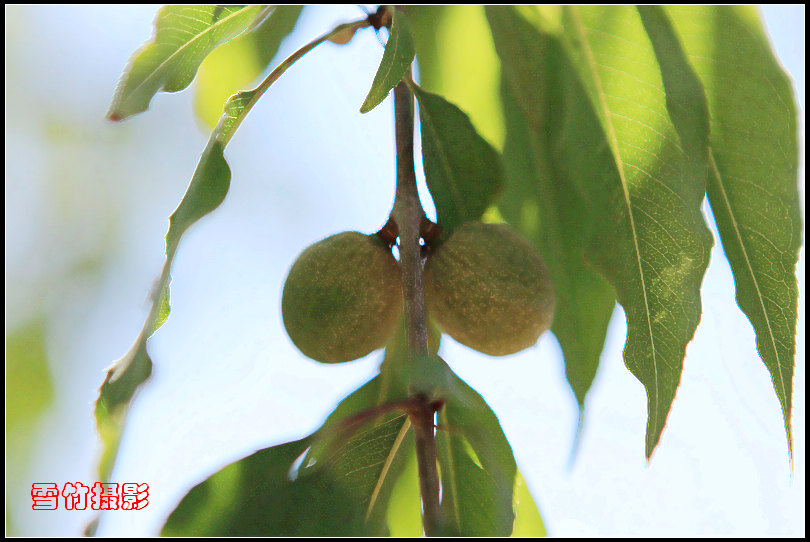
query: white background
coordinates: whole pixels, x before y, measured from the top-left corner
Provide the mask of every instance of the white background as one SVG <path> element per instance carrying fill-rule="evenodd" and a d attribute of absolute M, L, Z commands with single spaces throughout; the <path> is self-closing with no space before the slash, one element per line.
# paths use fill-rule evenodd
<path fill-rule="evenodd" d="M 320 365 L 301 356 L 285 335 L 280 317 L 280 293 L 288 268 L 303 247 L 342 230 L 376 231 L 385 221 L 393 199 L 393 106 L 390 98 L 367 115 L 358 114 L 383 50 L 371 31 L 365 31 L 346 48 L 328 44 L 307 56 L 275 84 L 246 120 L 225 151 L 233 173 L 231 189 L 223 206 L 191 229 L 184 238 L 173 269 L 171 317 L 149 342 L 155 371 L 134 402 L 113 480 L 149 483 L 151 504 L 143 511 L 106 513 L 98 534 L 113 536 L 153 536 L 188 489 L 221 467 L 258 449 L 310 434 L 341 399 L 374 374 L 382 354 L 335 366 Z M 128 351 L 146 317 L 148 293 L 162 265 L 167 218 L 179 201 L 207 139 L 207 132 L 192 115 L 191 91 L 157 97 L 148 112 L 119 125 L 103 121 L 114 86 L 130 54 L 150 36 L 157 6 L 6 7 L 6 333 L 37 311 L 48 314 L 48 354 L 57 389 L 54 407 L 43 418 L 31 467 L 6 494 L 19 535 L 78 535 L 92 513 L 30 511 L 30 482 L 94 482 L 99 449 L 91 406 L 108 364 Z M 649 465 L 644 456 L 646 399 L 643 387 L 625 368 L 621 356 L 626 330 L 621 308 L 615 312 L 594 386 L 588 396 L 585 429 L 577 461 L 569 463 L 578 409 L 565 380 L 560 348 L 550 333 L 536 347 L 507 358 L 488 358 L 444 338 L 441 354 L 461 377 L 480 392 L 497 414 L 550 533 L 558 536 L 805 535 L 805 251 L 799 260 L 800 315 L 794 395 L 794 461 L 791 473 L 780 408 L 766 369 L 757 356 L 752 328 L 735 304 L 733 280 L 717 239 L 703 286 L 703 317 L 687 353 L 681 384 L 660 443 Z M 767 7 L 762 11 L 777 54 L 796 84 L 804 149 L 804 6 Z M 357 6 L 309 8 L 280 52 L 283 56 L 336 24 L 362 15 Z M 88 270 L 78 265 L 86 259 L 97 263 Z M 800 180 L 804 210 L 804 168 Z"/>

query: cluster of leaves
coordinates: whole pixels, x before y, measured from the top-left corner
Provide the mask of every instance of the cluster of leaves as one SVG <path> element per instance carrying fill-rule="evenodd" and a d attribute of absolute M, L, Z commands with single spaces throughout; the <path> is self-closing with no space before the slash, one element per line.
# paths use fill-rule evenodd
<path fill-rule="evenodd" d="M 484 10 L 502 77 L 494 99 L 501 102 L 506 136 L 501 152 L 478 133 L 468 114 L 429 88 L 443 67 L 440 30 L 456 8 L 425 7 L 394 11 L 387 45 L 362 112 L 374 109 L 403 77 L 418 99 L 426 180 L 442 227 L 448 232 L 467 220 L 479 220 L 492 206 L 536 246 L 552 271 L 558 305 L 553 332 L 562 346 L 568 379 L 582 410 L 604 343 L 607 325 L 616 300 L 624 307 L 628 329 L 624 361 L 648 392 L 647 457 L 658 443 L 681 376 L 685 349 L 701 320 L 700 286 L 713 242 L 700 207 L 706 194 L 735 278 L 738 304 L 755 328 L 758 351 L 770 373 L 782 408 L 789 443 L 798 292 L 794 272 L 802 237 L 797 186 L 796 113 L 788 79 L 776 63 L 753 7 L 488 7 Z M 518 474 L 512 452 L 493 411 L 436 356 L 438 336 L 433 335 L 431 365 L 408 363 L 402 332 L 387 346 L 380 375 L 345 399 L 317 433 L 298 441 L 269 448 L 230 465 L 190 491 L 166 523 L 164 534 L 332 534 L 421 534 L 386 512 L 407 501 L 418 518 L 418 494 L 414 482 L 412 430 L 407 415 L 407 376 L 401 368 L 425 369 L 445 403 L 439 414 L 437 439 L 446 533 L 470 535 L 542 534 L 542 521 Z M 282 38 L 291 30 L 301 8 L 246 6 L 170 6 L 159 12 L 154 39 L 133 56 L 116 92 L 108 117 L 116 121 L 145 110 L 157 91 L 179 91 L 191 83 L 203 59 L 227 40 L 256 51 L 260 71 L 268 65 Z M 222 151 L 256 100 L 299 56 L 326 40 L 340 42 L 371 22 L 371 17 L 337 27 L 280 64 L 255 90 L 234 94 L 227 102 L 166 236 L 166 260 L 144 328 L 130 352 L 112 367 L 101 389 L 95 415 L 106 446 L 99 477 L 108 479 L 132 395 L 151 373 L 146 341 L 168 316 L 170 270 L 182 233 L 225 199 L 231 176 Z M 416 56 L 422 77 L 419 86 L 406 74 Z"/>

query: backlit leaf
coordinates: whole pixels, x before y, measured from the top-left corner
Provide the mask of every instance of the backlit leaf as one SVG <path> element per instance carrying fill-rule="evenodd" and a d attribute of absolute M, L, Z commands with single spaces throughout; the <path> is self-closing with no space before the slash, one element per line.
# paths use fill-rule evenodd
<path fill-rule="evenodd" d="M 219 47 L 204 59 L 198 70 L 194 85 L 194 109 L 197 116 L 212 128 L 217 124 L 222 111 L 222 104 L 240 89 L 253 84 L 256 79 L 266 68 L 278 51 L 282 40 L 292 32 L 303 7 L 292 5 L 271 6 L 270 15 L 254 29 L 240 35 Z"/>
<path fill-rule="evenodd" d="M 679 132 L 684 126 L 699 127 L 699 100 L 680 101 L 681 109 L 668 109 L 664 79 L 656 54 L 637 10 L 629 7 L 575 7 L 563 7 L 560 26 L 524 17 L 526 21 L 562 46 L 552 71 L 565 85 L 549 84 L 544 89 L 557 94 L 547 99 L 556 106 L 527 117 L 529 122 L 546 127 L 556 175 L 567 175 L 586 205 L 584 257 L 611 283 L 624 310 L 629 329 L 624 353 L 626 366 L 646 387 L 648 403 L 646 453 L 649 458 L 660 437 L 680 379 L 686 346 L 693 336 L 701 314 L 700 284 L 708 262 L 711 238 L 699 209 L 705 192 L 705 167 L 700 162 L 699 143 L 706 135 L 696 132 L 684 140 Z M 512 76 L 511 88 L 517 80 L 530 81 L 537 75 L 525 69 Z"/>
<path fill-rule="evenodd" d="M 797 172 L 798 164 L 797 111 L 790 81 L 774 57 L 755 8 L 748 6 L 686 6 L 665 8 L 692 65 L 706 90 L 711 120 L 708 195 L 723 247 L 735 278 L 737 303 L 751 322 L 756 333 L 758 352 L 770 373 L 782 409 L 790 453 L 792 449 L 791 418 L 798 294 L 795 272 L 803 231 L 801 219 Z"/>
<path fill-rule="evenodd" d="M 543 521 L 538 508 L 532 497 L 527 485 L 519 471 L 515 479 L 514 499 L 515 517 L 514 528 L 512 534 L 513 537 L 545 537 L 547 534 Z"/>
<path fill-rule="evenodd" d="M 146 110 L 153 96 L 159 91 L 174 92 L 185 89 L 192 81 L 200 64 L 213 49 L 243 31 L 261 12 L 261 6 L 192 6 L 172 5 L 160 9 L 155 22 L 155 33 L 153 39 L 138 50 L 133 56 L 119 83 L 107 116 L 112 120 L 120 120 Z"/>
<path fill-rule="evenodd" d="M 388 506 L 387 523 L 391 537 L 421 537 L 423 533 L 421 510 L 421 499 L 416 454 L 412 451 L 406 459 L 404 468 L 392 491 Z"/>
<path fill-rule="evenodd" d="M 559 39 L 539 31 L 512 9 L 489 8 L 487 12 L 497 48 L 502 60 L 504 83 L 502 99 L 507 132 L 504 155 L 507 182 L 498 206 L 505 219 L 536 246 L 550 270 L 555 290 L 556 306 L 552 329 L 563 351 L 567 379 L 577 399 L 582 420 L 585 398 L 595 376 L 615 301 L 613 289 L 584 259 L 587 236 L 591 223 L 586 200 L 553 145 L 557 115 L 563 116 L 569 105 L 566 95 L 570 73 L 557 69 L 564 55 Z M 571 139 L 579 137 L 578 133 L 571 131 Z"/>

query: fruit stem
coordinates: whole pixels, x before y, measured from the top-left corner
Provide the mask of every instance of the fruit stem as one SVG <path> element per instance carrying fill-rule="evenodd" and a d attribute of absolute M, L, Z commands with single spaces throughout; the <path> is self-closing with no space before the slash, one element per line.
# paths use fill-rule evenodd
<path fill-rule="evenodd" d="M 425 216 L 419 197 L 416 183 L 413 152 L 414 130 L 414 97 L 405 82 L 401 82 L 394 88 L 396 153 L 396 193 L 392 214 L 398 230 L 400 261 L 402 277 L 407 348 L 410 359 L 428 355 L 427 327 L 422 279 L 422 259 L 420 243 L 421 231 Z M 423 524 L 426 536 L 439 535 L 441 523 L 440 493 L 434 423 L 436 407 L 426 395 L 417 393 L 414 397 L 419 404 L 418 414 L 410 417 L 414 427 L 423 512 Z"/>

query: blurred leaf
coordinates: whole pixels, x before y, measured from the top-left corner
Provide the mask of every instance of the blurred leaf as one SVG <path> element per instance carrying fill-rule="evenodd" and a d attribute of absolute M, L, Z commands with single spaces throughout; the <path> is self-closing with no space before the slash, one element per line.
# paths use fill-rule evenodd
<path fill-rule="evenodd" d="M 304 6 L 300 5 L 275 5 L 270 14 L 256 29 L 252 30 L 243 37 L 239 36 L 238 41 L 243 40 L 252 44 L 259 65 L 263 71 L 277 54 L 281 41 L 292 32 L 299 18 Z"/>
<path fill-rule="evenodd" d="M 512 532 L 514 520 L 513 501 L 513 488 L 515 483 L 516 467 L 511 448 L 501 428 L 496 416 L 477 392 L 468 386 L 454 374 L 450 373 L 451 382 L 446 397 L 444 408 L 438 413 L 437 450 L 440 466 L 442 486 L 442 508 L 449 533 L 462 536 L 508 536 Z"/>
<path fill-rule="evenodd" d="M 296 461 L 305 451 L 310 443 L 310 437 L 301 440 L 265 449 L 226 467 L 191 490 L 167 520 L 161 534 L 168 536 L 368 536 L 381 533 L 368 529 L 364 519 L 364 511 L 350 490 L 327 469 L 303 466 L 294 469 Z"/>
<path fill-rule="evenodd" d="M 503 182 L 503 173 L 499 153 L 477 133 L 466 114 L 439 96 L 426 91 L 415 85 L 411 86 L 419 102 L 423 160 L 427 184 L 436 208 L 438 222 L 446 236 L 456 227 L 466 221 L 479 220 L 487 208 L 493 201 Z"/>
<path fill-rule="evenodd" d="M 498 150 L 502 149 L 504 140 L 504 124 L 501 109 L 499 89 L 500 81 L 500 63 L 490 35 L 483 7 L 479 5 L 410 5 L 405 8 L 411 20 L 418 66 L 420 86 L 430 92 L 440 95 L 466 113 L 478 132 Z"/>
<path fill-rule="evenodd" d="M 518 470 L 515 481 L 514 498 L 515 517 L 514 528 L 512 534 L 513 537 L 543 537 L 547 536 L 544 524 L 538 508 L 531 495 L 525 481 Z"/>
<path fill-rule="evenodd" d="M 52 403 L 54 398 L 54 387 L 47 359 L 44 321 L 39 317 L 26 323 L 6 336 L 6 432 L 7 444 L 16 446 L 18 439 L 28 440 L 33 431 L 33 424 Z"/>
<path fill-rule="evenodd" d="M 556 306 L 552 331 L 558 339 L 564 355 L 567 379 L 577 399 L 582 421 L 585 397 L 595 377 L 609 322 L 615 303 L 613 288 L 583 260 L 588 232 L 592 225 L 586 199 L 553 145 L 554 123 L 565 118 L 566 111 L 574 106 L 567 97 L 571 72 L 558 69 L 564 54 L 558 39 L 540 32 L 513 9 L 488 8 L 487 13 L 502 65 L 503 78 L 502 99 L 507 129 L 504 157 L 507 184 L 497 206 L 503 215 L 516 229 L 536 246 L 550 270 L 555 290 Z M 581 145 L 569 139 L 568 144 Z"/>
<path fill-rule="evenodd" d="M 193 6 L 171 5 L 160 9 L 155 22 L 155 33 L 153 39 L 134 53 L 119 83 L 107 116 L 111 120 L 120 120 L 146 110 L 153 96 L 159 91 L 174 92 L 185 89 L 192 81 L 200 64 L 213 49 L 243 31 L 261 12 L 261 6 Z"/>
<path fill-rule="evenodd" d="M 22 518 L 15 517 L 15 510 L 30 507 L 30 497 L 27 493 L 30 489 L 30 461 L 37 452 L 39 422 L 42 416 L 53 403 L 55 394 L 53 378 L 48 363 L 45 320 L 42 316 L 37 316 L 6 334 L 6 371 L 5 426 L 6 474 L 5 478 L 6 500 L 6 536 L 18 536 L 17 520 Z M 23 501 L 28 502 L 22 507 L 16 506 Z"/>
<path fill-rule="evenodd" d="M 195 80 L 194 107 L 196 115 L 211 128 L 215 127 L 222 111 L 222 104 L 240 89 L 252 84 L 274 58 L 283 39 L 291 33 L 304 6 L 280 5 L 273 7 L 268 17 L 256 28 L 242 34 L 219 47 L 206 57 L 199 68 Z"/>
<path fill-rule="evenodd" d="M 775 58 L 755 8 L 750 6 L 684 6 L 665 8 L 666 13 L 675 29 L 691 64 L 705 87 L 711 119 L 708 196 L 723 246 L 735 278 L 737 303 L 751 322 L 756 332 L 758 352 L 770 373 L 782 409 L 789 450 L 792 455 L 791 418 L 798 294 L 795 272 L 803 231 L 798 190 L 797 110 L 790 81 Z"/>
<path fill-rule="evenodd" d="M 412 449 L 405 460 L 403 470 L 393 488 L 388 505 L 387 522 L 390 537 L 421 537 L 423 533 L 421 507 L 421 498 L 416 455 Z"/>
<path fill-rule="evenodd" d="M 389 93 L 399 82 L 408 70 L 414 58 L 415 52 L 409 23 L 406 15 L 399 10 L 392 8 L 392 26 L 378 70 L 374 78 L 370 91 L 360 109 L 360 113 L 366 113 L 370 111 L 385 99 Z"/>

